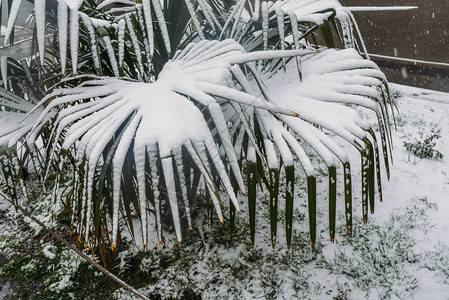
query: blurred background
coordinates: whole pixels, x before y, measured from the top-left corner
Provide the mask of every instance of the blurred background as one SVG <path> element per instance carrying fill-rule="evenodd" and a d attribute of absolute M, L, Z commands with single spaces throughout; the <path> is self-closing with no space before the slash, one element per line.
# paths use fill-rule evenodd
<path fill-rule="evenodd" d="M 374 58 L 375 62 L 382 67 L 390 81 L 420 87 L 449 92 L 449 0 L 339 0 L 345 6 L 418 6 L 418 9 L 406 11 L 374 12 L 354 12 L 355 17 L 358 23 L 369 53 L 397 57 L 445 63 L 448 65 L 433 66 L 422 63 L 400 62 L 384 59 Z"/>

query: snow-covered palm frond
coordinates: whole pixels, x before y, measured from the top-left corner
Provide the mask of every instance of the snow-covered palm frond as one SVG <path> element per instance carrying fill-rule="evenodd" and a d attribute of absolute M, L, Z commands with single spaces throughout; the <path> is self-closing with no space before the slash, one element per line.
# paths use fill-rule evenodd
<path fill-rule="evenodd" d="M 389 177 L 390 124 L 388 104 L 392 102 L 384 76 L 373 62 L 364 59 L 354 50 L 327 50 L 336 46 L 359 49 L 363 45 L 351 13 L 336 0 L 230 1 L 234 5 L 228 11 L 229 1 L 201 0 L 166 1 L 144 0 L 139 3 L 123 0 L 106 0 L 102 2 L 59 0 L 57 18 L 42 17 L 42 7 L 36 9 L 37 43 L 40 47 L 38 67 L 32 81 L 40 89 L 28 99 L 40 99 L 32 115 L 40 115 L 27 137 L 28 146 L 42 138 L 46 144 L 45 174 L 56 172 L 55 197 L 68 160 L 72 163 L 73 173 L 67 209 L 79 237 L 94 246 L 109 238 L 114 248 L 120 239 L 121 215 L 133 233 L 133 218 L 137 215 L 141 222 L 142 241 L 145 247 L 155 234 L 162 243 L 162 224 L 171 216 L 178 241 L 182 240 L 182 228 L 192 228 L 194 224 L 189 212 L 197 192 L 201 191 L 212 203 L 221 222 L 220 192 L 223 188 L 232 208 L 239 209 L 236 194 L 239 189 L 245 194 L 245 185 L 241 174 L 242 164 L 246 163 L 247 187 L 251 240 L 255 241 L 257 184 L 263 182 L 270 192 L 270 205 L 272 244 L 276 243 L 280 175 L 285 174 L 285 227 L 288 247 L 292 239 L 295 175 L 295 160 L 299 161 L 307 178 L 310 230 L 312 245 L 316 238 L 316 167 L 311 160 L 311 149 L 327 165 L 329 176 L 329 224 L 331 240 L 335 238 L 337 166 L 343 165 L 347 233 L 352 234 L 352 185 L 350 160 L 341 140 L 355 147 L 362 157 L 362 212 L 366 222 L 369 208 L 373 211 L 376 185 L 381 198 L 380 159 L 376 134 L 357 114 L 353 107 L 358 106 L 373 111 L 378 117 L 381 147 Z M 42 42 L 42 22 L 53 23 L 57 42 L 50 46 Z M 296 65 L 278 73 L 292 58 Z M 335 32 L 342 43 L 333 41 Z M 290 73 L 299 72 L 299 78 Z"/>
<path fill-rule="evenodd" d="M 309 211 L 311 226 L 311 241 L 315 243 L 316 187 L 315 170 L 299 139 L 315 150 L 329 168 L 330 184 L 329 200 L 334 208 L 330 213 L 331 239 L 335 237 L 336 169 L 339 162 L 343 163 L 347 213 L 348 232 L 352 231 L 352 189 L 350 165 L 345 150 L 313 124 L 344 139 L 359 150 L 365 163 L 365 187 L 363 212 L 366 220 L 369 200 L 374 203 L 374 172 L 379 166 L 376 138 L 369 126 L 351 109 L 341 104 L 353 104 L 375 110 L 383 127 L 388 129 L 385 102 L 380 93 L 384 88 L 383 75 L 374 64 L 362 58 L 352 50 L 337 51 L 327 50 L 317 54 L 305 50 L 287 51 L 267 51 L 247 53 L 234 40 L 216 41 L 205 41 L 190 44 L 165 66 L 154 83 L 132 82 L 118 79 L 104 78 L 86 82 L 77 88 L 56 90 L 41 101 L 56 97 L 46 108 L 29 137 L 28 142 L 33 143 L 45 122 L 40 121 L 55 107 L 62 107 L 55 121 L 53 143 L 56 148 L 61 135 L 63 153 L 75 147 L 77 154 L 79 180 L 87 189 L 79 200 L 85 210 L 79 224 L 85 224 L 80 233 L 88 242 L 93 231 L 94 191 L 98 189 L 95 180 L 104 169 L 112 168 L 112 241 L 115 246 L 117 240 L 120 200 L 124 193 L 124 164 L 134 163 L 135 191 L 143 229 L 143 240 L 146 245 L 150 229 L 148 225 L 152 215 L 147 213 L 150 206 L 156 211 L 155 220 L 160 243 L 162 239 L 159 198 L 169 203 L 178 240 L 181 240 L 181 222 L 178 212 L 181 206 L 186 213 L 188 226 L 192 227 L 189 211 L 188 181 L 184 166 L 190 161 L 201 174 L 220 220 L 222 216 L 219 204 L 220 195 L 217 186 L 222 185 L 236 208 L 239 207 L 222 160 L 226 158 L 238 186 L 245 191 L 238 161 L 246 157 L 251 175 L 248 181 L 250 199 L 256 195 L 250 184 L 259 176 L 264 177 L 265 170 L 256 167 L 259 158 L 266 167 L 272 183 L 279 174 L 280 158 L 285 166 L 289 189 L 287 201 L 291 207 L 286 213 L 293 214 L 294 158 L 298 158 L 308 179 Z M 305 72 L 303 82 L 286 80 L 265 89 L 261 76 L 249 61 L 296 56 L 301 55 Z M 328 88 L 309 94 L 307 88 L 328 80 Z M 291 243 L 292 216 L 287 216 L 287 244 Z M 344 57 L 354 61 L 346 66 L 328 63 Z M 254 80 L 249 82 L 238 64 L 243 64 Z M 279 185 L 268 184 L 274 196 L 279 194 Z M 160 194 L 159 182 L 163 183 L 166 195 Z M 277 195 L 273 199 L 273 214 L 277 209 Z M 337 113 L 337 117 L 328 117 L 325 112 Z M 221 180 L 217 181 L 211 172 L 215 172 Z M 380 189 L 380 172 L 376 175 Z M 250 139 L 244 143 L 245 135 Z M 206 123 L 214 124 L 211 129 Z M 333 75 L 339 79 L 330 80 Z M 148 188 L 152 194 L 148 198 Z"/>
<path fill-rule="evenodd" d="M 23 162 L 28 158 L 30 153 L 28 148 L 18 143 L 33 127 L 35 122 L 42 112 L 42 109 L 36 109 L 32 99 L 35 99 L 34 91 L 28 89 L 27 76 L 31 77 L 31 73 L 25 74 L 24 69 L 30 71 L 24 61 L 24 68 L 16 61 L 10 58 L 3 57 L 0 62 L 1 75 L 0 79 L 0 180 L 2 187 L 7 190 L 13 201 L 17 201 L 20 194 L 26 195 L 26 191 L 22 178 L 24 173 Z M 38 161 L 39 156 L 36 152 L 33 164 L 35 170 L 39 169 L 40 165 Z M 27 120 L 22 120 L 34 109 L 34 113 L 28 116 Z M 17 156 L 21 157 L 23 160 L 19 161 Z"/>
<path fill-rule="evenodd" d="M 29 112 L 33 110 L 37 99 L 41 94 L 39 87 L 33 86 L 34 77 L 36 74 L 35 70 L 24 60 L 20 62 L 6 56 L 0 57 L 0 110 L 0 146 L 5 144 L 10 147 L 14 146 L 20 138 L 27 133 L 31 129 L 36 118 L 42 111 L 40 108 L 31 118 L 24 122 L 20 122 Z"/>
<path fill-rule="evenodd" d="M 38 110 L 24 122 L 21 122 L 34 107 L 35 106 L 26 100 L 6 91 L 2 88 L 0 88 L 0 146 L 5 145 L 12 148 L 18 141 L 20 139 L 30 131 L 38 117 L 42 111 L 41 109 Z"/>
<path fill-rule="evenodd" d="M 313 33 L 319 29 L 326 45 L 331 48 L 335 47 L 335 41 L 332 33 L 333 27 L 346 47 L 357 48 L 356 36 L 360 40 L 360 47 L 365 47 L 352 13 L 341 5 L 337 0 L 290 0 L 274 1 L 257 0 L 250 2 L 239 0 L 234 6 L 224 27 L 221 35 L 233 38 L 240 41 L 246 50 L 276 48 L 283 49 L 304 47 L 310 42 L 316 43 Z M 339 20 L 339 27 L 336 20 Z M 306 39 L 310 34 L 311 38 Z"/>
<path fill-rule="evenodd" d="M 258 128 L 259 133 L 254 135 L 252 144 L 248 144 L 248 154 L 254 146 L 260 160 L 266 160 L 268 170 L 259 170 L 261 178 L 266 173 L 278 177 L 279 160 L 275 153 L 279 154 L 288 173 L 294 174 L 293 170 L 295 157 L 299 160 L 308 179 L 309 211 L 312 244 L 315 240 L 316 190 L 315 169 L 303 147 L 304 143 L 309 145 L 325 163 L 329 169 L 329 201 L 334 209 L 330 210 L 330 237 L 334 240 L 335 232 L 336 174 L 335 169 L 340 162 L 343 166 L 344 175 L 347 233 L 352 234 L 352 187 L 350 162 L 345 150 L 326 134 L 321 131 L 340 137 L 355 147 L 361 154 L 363 165 L 363 217 L 367 221 L 368 213 L 368 200 L 372 212 L 374 211 L 375 179 L 380 199 L 382 197 L 379 154 L 376 136 L 368 124 L 362 120 L 348 104 L 362 107 L 374 111 L 378 117 L 386 169 L 389 178 L 389 162 L 388 158 L 390 137 L 389 116 L 387 104 L 390 100 L 388 87 L 383 74 L 373 62 L 363 59 L 354 49 L 340 50 L 324 50 L 319 53 L 309 54 L 297 58 L 301 63 L 303 74 L 301 82 L 294 73 L 294 68 L 290 68 L 287 73 L 261 75 L 271 77 L 264 85 L 253 65 L 247 68 L 258 84 L 254 86 L 242 84 L 245 91 L 255 95 L 261 93 L 271 103 L 294 112 L 298 117 L 293 118 L 285 115 L 276 116 L 256 108 L 239 108 L 240 118 L 230 119 L 234 125 L 233 134 L 251 124 L 260 124 L 252 132 Z M 233 69 L 237 80 L 247 78 L 239 69 Z M 268 183 L 269 189 L 275 188 L 272 195 L 278 195 L 279 187 Z M 273 244 L 275 241 L 276 223 L 272 224 Z M 291 233 L 287 232 L 287 244 L 290 244 Z M 277 196 L 271 202 L 277 207 Z M 241 144 L 243 140 L 237 140 L 236 144 Z M 256 164 L 256 158 L 249 159 Z M 287 214 L 293 212 L 286 209 Z M 290 223 L 286 228 L 292 228 Z M 277 219 L 274 214 L 272 218 Z"/>
<path fill-rule="evenodd" d="M 220 41 L 205 41 L 195 44 L 190 44 L 185 50 L 178 52 L 174 59 L 166 64 L 154 83 L 131 82 L 118 79 L 104 78 L 86 82 L 81 86 L 70 89 L 56 90 L 41 100 L 41 104 L 52 98 L 57 97 L 47 106 L 31 132 L 27 142 L 33 144 L 44 124 L 43 120 L 54 107 L 67 107 L 60 110 L 55 121 L 54 142 L 56 147 L 60 136 L 64 135 L 62 149 L 68 150 L 80 139 L 76 147 L 79 162 L 85 161 L 80 171 L 85 173 L 79 178 L 85 181 L 86 193 L 81 200 L 86 211 L 83 233 L 87 242 L 90 238 L 94 182 L 98 165 L 107 164 L 108 159 L 104 156 L 105 148 L 116 140 L 108 155 L 112 158 L 113 178 L 113 200 L 112 243 L 116 245 L 121 192 L 121 181 L 124 163 L 131 145 L 137 183 L 143 232 L 143 242 L 147 242 L 147 207 L 146 186 L 151 184 L 158 231 L 161 242 L 158 186 L 159 176 L 163 177 L 167 191 L 166 199 L 169 203 L 178 240 L 181 240 L 181 227 L 178 212 L 178 195 L 183 201 L 189 227 L 191 226 L 186 186 L 182 169 L 184 164 L 183 151 L 187 152 L 196 167 L 202 174 L 220 220 L 223 221 L 219 204 L 219 193 L 211 173 L 210 161 L 228 195 L 237 209 L 239 205 L 215 143 L 202 112 L 195 104 L 207 110 L 240 189 L 245 190 L 238 163 L 220 104 L 223 101 L 281 114 L 290 115 L 295 114 L 270 103 L 263 99 L 235 89 L 232 79 L 231 66 L 262 58 L 273 58 L 308 53 L 301 50 L 296 51 L 245 53 L 242 47 L 233 40 Z M 151 183 L 147 182 L 146 173 L 151 174 Z M 177 186 L 178 179 L 182 188 L 179 194 Z M 162 167 L 162 171 L 157 172 L 158 167 Z"/>
<path fill-rule="evenodd" d="M 73 75 L 77 73 L 79 66 L 83 64 L 78 61 L 82 53 L 80 42 L 81 27 L 85 28 L 90 41 L 92 50 L 90 54 L 97 71 L 101 76 L 100 63 L 100 55 L 97 43 L 99 40 L 104 47 L 108 47 L 102 43 L 102 38 L 108 31 L 114 34 L 120 43 L 126 38 L 123 32 L 118 33 L 121 29 L 125 30 L 131 41 L 137 60 L 142 56 L 141 51 L 145 50 L 148 60 L 143 62 L 139 59 L 139 64 L 146 63 L 152 63 L 152 58 L 155 51 L 167 52 L 169 57 L 172 51 L 171 40 L 175 35 L 169 24 L 178 23 L 182 28 L 175 28 L 174 30 L 182 30 L 181 37 L 185 29 L 182 23 L 186 24 L 189 19 L 185 19 L 186 12 L 182 10 L 177 16 L 180 21 L 172 22 L 163 15 L 168 13 L 173 18 L 173 11 L 178 8 L 174 0 L 164 8 L 159 0 L 145 0 L 141 3 L 137 4 L 131 1 L 113 0 L 102 1 L 97 7 L 94 2 L 79 0 L 61 0 L 59 1 L 50 1 L 50 7 L 56 6 L 57 24 L 52 24 L 58 32 L 59 52 L 62 73 L 65 74 L 68 52 L 70 56 L 70 60 Z M 49 19 L 48 14 L 50 10 L 46 6 L 47 1 L 39 0 L 35 2 L 34 16 L 36 32 L 36 39 L 40 61 L 43 65 L 45 56 L 45 36 Z M 10 42 L 14 31 L 16 21 L 22 5 L 22 0 L 12 0 L 4 41 L 5 45 Z M 153 21 L 152 11 L 156 15 Z M 90 16 L 95 12 L 95 18 Z M 173 42 L 179 43 L 178 39 Z M 121 19 L 125 22 L 120 23 Z"/>
<path fill-rule="evenodd" d="M 363 199 L 362 214 L 365 221 L 368 217 L 368 202 L 372 213 L 374 211 L 375 179 L 380 199 L 382 199 L 379 153 L 376 136 L 368 123 L 362 120 L 354 110 L 346 104 L 358 106 L 374 111 L 378 118 L 386 169 L 389 178 L 389 162 L 388 157 L 391 147 L 387 147 L 390 141 L 389 115 L 387 104 L 390 100 L 388 88 L 383 74 L 374 63 L 361 57 L 355 50 L 326 50 L 318 54 L 301 57 L 303 76 L 300 83 L 291 72 L 287 73 L 280 72 L 267 82 L 267 92 L 270 96 L 271 101 L 277 105 L 291 110 L 298 114 L 299 118 L 279 116 L 283 123 L 289 127 L 290 131 L 281 128 L 277 131 L 272 129 L 280 126 L 269 120 L 261 127 L 267 128 L 279 137 L 273 138 L 274 144 L 279 148 L 275 141 L 284 139 L 294 151 L 302 146 L 293 142 L 295 136 L 311 147 L 325 163 L 329 170 L 329 198 L 331 210 L 329 211 L 330 233 L 332 241 L 335 236 L 336 201 L 335 186 L 336 177 L 335 168 L 340 162 L 343 167 L 344 175 L 346 218 L 348 233 L 352 234 L 352 187 L 350 162 L 345 150 L 326 134 L 323 131 L 341 138 L 357 149 L 362 157 L 362 172 Z M 310 183 L 314 181 L 310 161 L 306 160 L 303 153 L 297 153 Z M 293 153 L 287 152 L 284 161 L 290 161 Z M 309 191 L 309 203 L 315 199 L 310 193 L 315 191 Z M 315 229 L 311 223 L 311 236 L 315 235 Z M 313 210 L 316 205 L 310 205 L 308 210 Z M 309 211 L 311 217 L 316 212 Z"/>

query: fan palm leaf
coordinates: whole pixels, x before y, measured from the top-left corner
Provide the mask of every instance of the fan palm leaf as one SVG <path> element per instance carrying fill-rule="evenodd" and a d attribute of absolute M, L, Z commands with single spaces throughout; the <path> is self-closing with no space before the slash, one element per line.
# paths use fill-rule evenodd
<path fill-rule="evenodd" d="M 333 137 L 339 137 L 357 149 L 362 157 L 362 214 L 366 222 L 369 209 L 374 210 L 375 182 L 381 198 L 380 164 L 377 138 L 370 125 L 360 118 L 353 107 L 358 106 L 372 111 L 377 115 L 385 164 L 389 176 L 390 127 L 391 99 L 385 77 L 375 64 L 365 59 L 354 49 L 335 50 L 334 32 L 340 38 L 345 48 L 364 48 L 362 38 L 353 36 L 357 28 L 351 13 L 335 0 L 238 1 L 228 10 L 220 1 L 206 0 L 165 1 L 145 0 L 141 3 L 119 0 L 104 1 L 98 5 L 93 1 L 61 1 L 58 5 L 57 48 L 46 47 L 41 37 L 47 18 L 40 7 L 36 12 L 38 56 L 43 76 L 37 79 L 46 96 L 32 96 L 40 101 L 30 113 L 38 116 L 26 137 L 27 145 L 33 145 L 45 134 L 47 143 L 45 174 L 49 172 L 51 162 L 60 159 L 55 186 L 60 186 L 64 162 L 68 159 L 72 162 L 74 173 L 71 185 L 74 192 L 68 210 L 78 235 L 92 246 L 99 245 L 109 230 L 111 246 L 115 248 L 120 238 L 120 214 L 124 216 L 133 232 L 133 213 L 137 214 L 141 222 L 142 239 L 145 248 L 155 230 L 159 243 L 163 242 L 164 213 L 169 212 L 178 241 L 182 241 L 182 227 L 193 228 L 190 205 L 201 188 L 212 202 L 219 219 L 223 221 L 220 190 L 224 188 L 232 209 L 240 210 L 235 191 L 246 193 L 240 163 L 246 160 L 251 241 L 255 240 L 257 182 L 262 180 L 270 192 L 271 239 L 274 248 L 277 232 L 277 218 L 281 165 L 286 175 L 285 212 L 287 245 L 291 246 L 294 201 L 295 161 L 299 162 L 307 178 L 311 244 L 316 241 L 316 171 L 307 149 L 312 149 L 327 166 L 329 175 L 329 226 L 331 239 L 335 239 L 337 166 L 342 165 L 345 191 L 345 216 L 348 233 L 352 235 L 352 185 L 350 160 L 345 150 Z M 285 73 L 278 71 L 292 59 L 297 63 Z M 10 21 L 7 32 L 12 32 L 14 21 Z M 25 129 L 15 136 L 25 136 Z M 298 71 L 299 81 L 292 73 Z"/>
<path fill-rule="evenodd" d="M 113 210 L 112 241 L 115 247 L 117 238 L 120 197 L 121 190 L 120 185 L 126 155 L 132 143 L 134 156 L 142 222 L 142 228 L 146 228 L 145 167 L 147 157 L 157 156 L 161 164 L 168 197 L 178 239 L 181 240 L 181 228 L 178 214 L 177 193 L 175 179 L 181 172 L 180 167 L 173 169 L 173 164 L 182 165 L 182 156 L 183 148 L 187 151 L 191 159 L 203 175 L 220 220 L 223 220 L 218 202 L 219 196 L 217 188 L 210 173 L 209 157 L 235 207 L 239 207 L 219 153 L 203 115 L 190 99 L 207 110 L 215 126 L 228 161 L 241 190 L 244 191 L 244 184 L 220 103 L 225 99 L 238 105 L 250 106 L 275 113 L 290 115 L 295 113 L 236 89 L 234 85 L 229 86 L 228 79 L 231 75 L 230 67 L 235 64 L 245 63 L 263 57 L 269 58 L 304 54 L 304 50 L 276 52 L 245 53 L 242 47 L 233 40 L 219 41 L 204 41 L 194 44 L 177 54 L 173 60 L 166 64 L 154 83 L 135 82 L 109 78 L 103 78 L 84 82 L 83 86 L 77 88 L 56 90 L 41 100 L 40 104 L 45 103 L 48 99 L 56 97 L 46 108 L 29 135 L 28 142 L 33 144 L 44 124 L 42 121 L 53 108 L 69 106 L 59 110 L 54 129 L 54 142 L 58 143 L 60 135 L 64 130 L 64 139 L 62 149 L 67 150 L 80 140 L 76 147 L 78 154 L 78 161 L 87 161 L 82 172 L 86 172 L 87 195 L 84 206 L 87 210 L 86 215 L 85 237 L 88 241 L 90 229 L 94 179 L 97 165 L 106 148 L 120 129 L 124 131 L 113 155 Z M 186 193 L 184 189 L 181 193 L 185 201 Z M 143 239 L 146 245 L 146 232 Z M 158 167 L 150 164 L 150 168 Z M 158 216 L 156 222 L 160 223 Z"/>

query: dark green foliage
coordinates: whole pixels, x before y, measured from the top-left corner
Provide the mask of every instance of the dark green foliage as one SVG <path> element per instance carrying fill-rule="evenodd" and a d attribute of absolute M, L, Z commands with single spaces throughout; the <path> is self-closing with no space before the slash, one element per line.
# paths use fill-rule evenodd
<path fill-rule="evenodd" d="M 436 140 L 440 138 L 439 134 L 440 130 L 435 130 L 435 128 L 432 128 L 430 134 L 426 134 L 425 137 L 423 132 L 418 133 L 420 135 L 419 139 L 415 138 L 414 142 L 408 142 L 404 141 L 403 144 L 407 151 L 413 154 L 417 157 L 422 159 L 426 158 L 431 159 L 443 159 L 443 154 L 435 148 L 436 144 Z"/>

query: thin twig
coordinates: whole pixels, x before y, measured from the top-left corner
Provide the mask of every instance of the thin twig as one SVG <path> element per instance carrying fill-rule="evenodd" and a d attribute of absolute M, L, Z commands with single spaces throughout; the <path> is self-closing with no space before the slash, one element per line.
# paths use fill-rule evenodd
<path fill-rule="evenodd" d="M 18 204 L 14 205 L 17 210 L 21 211 L 24 215 L 28 217 L 36 223 L 55 238 L 55 239 L 59 241 L 72 250 L 78 255 L 84 259 L 113 280 L 114 281 L 141 299 L 148 300 L 150 299 L 132 287 L 112 273 L 79 250 L 68 242 L 54 231 L 50 229 L 44 224 L 40 221 L 31 215 L 32 214 Z M 7 196 L 0 191 L 0 195 L 8 202 L 12 203 Z"/>

